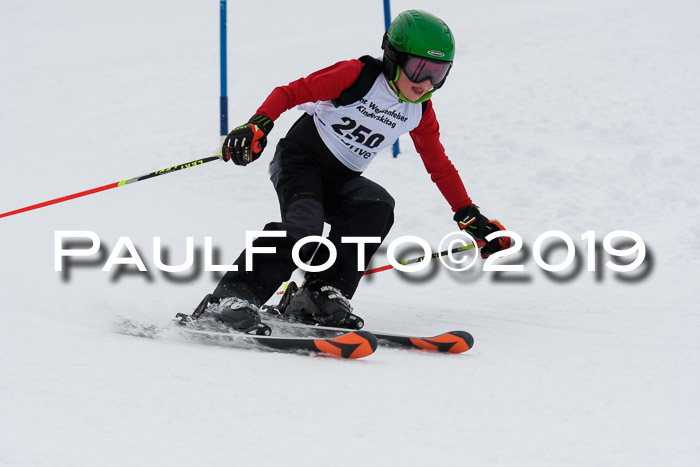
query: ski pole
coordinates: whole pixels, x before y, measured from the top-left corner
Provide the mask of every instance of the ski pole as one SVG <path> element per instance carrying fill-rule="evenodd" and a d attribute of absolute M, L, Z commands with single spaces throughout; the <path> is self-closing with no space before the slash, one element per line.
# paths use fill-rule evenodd
<path fill-rule="evenodd" d="M 431 258 L 435 258 L 449 254 L 459 253 L 460 252 L 469 250 L 474 248 L 474 244 L 470 244 L 449 250 L 445 250 L 431 255 Z M 386 265 L 384 266 L 367 270 L 363 274 L 363 276 L 380 272 L 387 270 L 393 269 L 395 267 L 391 265 Z M 423 256 L 399 262 L 399 264 L 404 265 L 417 263 L 422 261 L 426 258 Z M 283 294 L 289 284 L 288 282 L 281 291 L 277 292 L 277 296 Z"/>
<path fill-rule="evenodd" d="M 156 171 L 148 174 L 98 187 L 58 198 L 0 214 L 0 218 L 7 217 L 24 212 L 33 210 L 85 196 L 129 184 L 152 178 L 177 171 L 196 166 L 222 158 L 221 153 L 213 156 L 208 157 Z"/>
<path fill-rule="evenodd" d="M 435 258 L 468 250 L 475 248 L 473 244 L 469 244 L 458 247 L 451 250 L 446 250 L 432 254 L 430 257 Z M 375 268 L 366 270 L 363 274 L 363 276 L 380 272 L 387 270 L 393 269 L 395 267 L 392 265 L 387 265 Z M 416 263 L 421 262 L 425 260 L 426 256 L 419 257 L 399 262 L 399 264 L 404 265 L 412 264 Z"/>

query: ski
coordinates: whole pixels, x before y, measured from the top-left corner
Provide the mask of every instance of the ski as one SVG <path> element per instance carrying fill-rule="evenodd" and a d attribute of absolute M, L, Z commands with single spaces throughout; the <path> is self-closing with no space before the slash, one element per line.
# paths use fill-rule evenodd
<path fill-rule="evenodd" d="M 371 334 L 377 339 L 379 345 L 388 347 L 410 349 L 418 349 L 435 352 L 456 354 L 466 352 L 474 346 L 474 337 L 469 333 L 461 330 L 447 332 L 431 337 L 424 337 L 409 335 L 377 332 L 372 330 Z M 261 312 L 263 323 L 268 323 L 274 327 L 294 335 L 306 337 L 310 335 L 326 337 L 339 334 L 347 333 L 350 329 L 313 325 L 289 320 L 282 316 L 277 316 L 264 310 Z"/>
<path fill-rule="evenodd" d="M 403 335 L 379 333 L 373 333 L 380 344 L 402 348 L 411 348 L 444 353 L 451 353 L 456 354 L 465 352 L 469 350 L 473 347 L 474 341 L 473 336 L 465 331 L 458 330 L 443 333 L 433 337 L 420 337 Z"/>
<path fill-rule="evenodd" d="M 263 305 L 260 310 L 263 327 L 267 323 L 274 323 L 276 328 L 283 328 L 289 333 L 306 337 L 310 334 L 314 335 L 327 336 L 346 333 L 352 329 L 356 330 L 364 327 L 364 319 L 351 313 L 346 321 L 346 327 L 330 327 L 307 323 L 296 319 L 285 312 L 295 294 L 300 290 L 293 280 L 285 286 L 282 297 L 277 305 Z M 397 348 L 416 349 L 444 353 L 464 353 L 473 347 L 474 339 L 472 335 L 465 331 L 450 331 L 431 337 L 425 337 L 397 334 L 383 333 L 371 331 L 378 341 L 379 345 Z"/>
<path fill-rule="evenodd" d="M 318 354 L 350 359 L 362 358 L 374 353 L 377 347 L 377 340 L 371 333 L 364 331 L 351 331 L 347 330 L 339 335 L 326 337 L 316 336 L 307 337 L 291 336 L 276 336 L 249 334 L 235 331 L 229 328 L 217 328 L 215 324 L 210 323 L 192 322 L 189 315 L 178 314 L 174 326 L 145 325 L 129 319 L 121 318 L 114 323 L 115 331 L 121 334 L 152 339 L 161 339 L 190 342 L 236 348 L 261 349 L 287 353 Z"/>
<path fill-rule="evenodd" d="M 374 353 L 377 347 L 377 339 L 371 333 L 364 331 L 356 331 L 346 332 L 338 336 L 330 338 L 312 337 L 291 337 L 248 334 L 232 331 L 226 332 L 201 330 L 185 328 L 195 339 L 213 343 L 242 344 L 247 347 L 260 347 L 277 351 L 294 353 L 303 352 L 315 353 L 350 359 L 362 358 Z"/>

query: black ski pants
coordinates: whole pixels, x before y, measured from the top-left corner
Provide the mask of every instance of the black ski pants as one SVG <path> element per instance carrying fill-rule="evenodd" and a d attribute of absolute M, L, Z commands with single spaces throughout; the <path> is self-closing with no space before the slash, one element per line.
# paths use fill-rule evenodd
<path fill-rule="evenodd" d="M 331 227 L 328 238 L 334 245 L 338 255 L 332 266 L 324 271 L 306 273 L 306 280 L 318 278 L 337 288 L 349 298 L 353 296 L 367 264 L 380 245 L 376 243 L 359 246 L 355 243 L 342 243 L 342 237 L 379 237 L 383 242 L 393 223 L 394 200 L 383 187 L 347 168 L 333 156 L 319 137 L 311 116 L 305 114 L 292 127 L 286 137 L 280 140 L 270 166 L 270 177 L 278 196 L 282 221 L 265 224 L 264 231 L 285 231 L 286 237 L 260 237 L 253 241 L 253 247 L 275 247 L 276 254 L 253 254 L 252 271 L 246 271 L 244 250 L 234 263 L 238 266 L 238 271 L 226 273 L 214 291 L 214 297 L 235 296 L 246 299 L 259 306 L 266 302 L 284 281 L 288 280 L 297 267 L 292 258 L 292 248 L 297 241 L 307 236 L 322 235 L 325 221 Z M 318 244 L 314 242 L 306 245 L 300 252 L 300 259 L 305 262 L 310 260 Z M 311 264 L 323 264 L 328 257 L 328 249 L 321 244 Z M 363 248 L 365 261 L 362 270 L 358 271 L 358 248 Z"/>

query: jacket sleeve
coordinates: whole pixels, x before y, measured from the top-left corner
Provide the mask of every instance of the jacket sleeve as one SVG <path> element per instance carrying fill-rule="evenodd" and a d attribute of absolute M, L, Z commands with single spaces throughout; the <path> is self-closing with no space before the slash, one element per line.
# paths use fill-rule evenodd
<path fill-rule="evenodd" d="M 283 112 L 303 103 L 331 100 L 336 98 L 357 79 L 361 70 L 364 65 L 358 60 L 354 59 L 340 62 L 315 72 L 305 78 L 301 78 L 286 85 L 275 88 L 255 113 L 264 115 L 273 120 L 277 119 Z"/>
<path fill-rule="evenodd" d="M 439 125 L 431 101 L 428 99 L 426 108 L 419 124 L 410 134 L 416 149 L 433 181 L 449 204 L 454 212 L 473 203 L 467 192 L 459 173 L 447 156 L 439 137 Z"/>

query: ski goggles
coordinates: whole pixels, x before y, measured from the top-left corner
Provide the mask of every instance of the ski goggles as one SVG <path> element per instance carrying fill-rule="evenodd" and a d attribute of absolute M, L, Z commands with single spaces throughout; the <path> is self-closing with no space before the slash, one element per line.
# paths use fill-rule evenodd
<path fill-rule="evenodd" d="M 407 78 L 414 83 L 420 83 L 429 78 L 434 87 L 440 87 L 447 76 L 452 66 L 452 62 L 433 60 L 422 57 L 407 55 L 405 60 L 401 67 Z"/>

